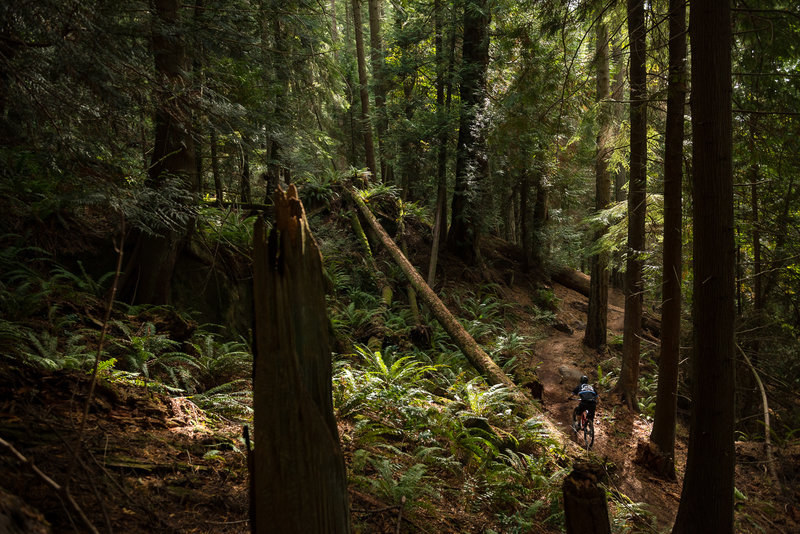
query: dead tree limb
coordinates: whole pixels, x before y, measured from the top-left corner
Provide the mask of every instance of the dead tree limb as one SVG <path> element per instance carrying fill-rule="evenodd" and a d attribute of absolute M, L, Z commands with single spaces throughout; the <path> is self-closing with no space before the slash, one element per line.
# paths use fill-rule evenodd
<path fill-rule="evenodd" d="M 99 534 L 99 532 L 89 519 L 70 493 L 68 488 L 59 484 L 42 471 L 10 443 L 0 437 L 0 444 L 8 449 L 10 453 L 18 459 L 22 463 L 26 465 L 47 485 L 67 501 L 80 518 L 89 531 L 95 534 Z"/>
<path fill-rule="evenodd" d="M 762 402 L 763 414 L 765 429 L 765 448 L 766 460 L 768 471 L 774 483 L 780 485 L 780 481 L 775 468 L 773 454 L 772 455 L 770 417 L 767 397 L 763 383 L 756 369 L 744 350 L 737 344 L 738 349 L 753 374 L 761 394 Z"/>
<path fill-rule="evenodd" d="M 473 366 L 477 370 L 492 384 L 502 384 L 508 387 L 513 399 L 525 410 L 531 412 L 531 401 L 523 391 L 519 389 L 503 370 L 493 361 L 451 313 L 444 304 L 428 285 L 387 233 L 361 198 L 357 192 L 349 188 L 348 192 L 368 223 L 378 236 L 381 242 L 404 273 L 412 285 L 417 291 L 420 298 L 428 307 L 442 326 Z"/>

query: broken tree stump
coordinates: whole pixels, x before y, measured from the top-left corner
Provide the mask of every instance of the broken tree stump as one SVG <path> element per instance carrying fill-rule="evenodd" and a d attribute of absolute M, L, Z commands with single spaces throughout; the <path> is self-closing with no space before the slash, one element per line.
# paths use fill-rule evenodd
<path fill-rule="evenodd" d="M 255 444 L 251 490 L 253 502 L 252 532 L 258 534 L 276 531 L 301 534 L 310 532 L 347 533 L 351 530 L 345 466 L 333 409 L 331 385 L 332 369 L 321 255 L 308 226 L 303 207 L 294 184 L 285 193 L 279 189 L 275 194 L 275 223 L 268 235 L 262 217 L 256 224 L 254 240 L 254 310 L 255 314 L 254 409 Z"/>
<path fill-rule="evenodd" d="M 565 479 L 562 486 L 563 493 L 566 530 L 567 534 L 611 534 L 610 521 L 605 490 L 598 485 L 603 476 L 602 467 L 585 462 L 575 464 L 572 471 Z"/>

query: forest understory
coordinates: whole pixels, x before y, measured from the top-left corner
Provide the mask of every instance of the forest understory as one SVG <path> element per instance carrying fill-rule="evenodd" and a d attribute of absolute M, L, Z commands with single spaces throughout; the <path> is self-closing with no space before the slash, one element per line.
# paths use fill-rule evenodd
<path fill-rule="evenodd" d="M 83 371 L 44 371 L 4 362 L 0 378 L 0 436 L 4 440 L 0 462 L 3 473 L 0 516 L 30 527 L 8 532 L 46 532 L 44 525 L 49 522 L 53 532 L 90 532 L 76 511 L 80 509 L 99 532 L 249 533 L 247 447 L 242 431 L 249 418 L 202 411 L 189 395 L 165 395 L 144 384 L 102 373 L 94 394 L 77 460 L 75 438 L 81 422 L 90 375 Z M 560 481 L 573 463 L 587 459 L 603 468 L 616 532 L 667 532 L 671 527 L 679 503 L 688 432 L 684 413 L 676 446 L 677 481 L 664 480 L 636 462 L 638 446 L 648 440 L 652 423 L 643 415 L 632 414 L 607 390 L 618 363 L 619 347 L 613 343 L 599 354 L 583 345 L 587 297 L 558 283 L 532 284 L 502 241 L 492 239 L 488 256 L 493 278 L 512 282 L 493 286 L 497 302 L 503 302 L 506 332 L 536 342 L 518 354 L 516 376 L 534 376 L 542 387 L 540 403 L 544 415 L 563 433 L 554 440 L 568 445 L 539 451 L 542 456 L 562 451 L 541 461 L 552 465 L 551 479 L 527 498 L 543 501 L 525 525 L 499 522 L 498 511 L 508 512 L 501 494 L 484 494 L 478 503 L 468 503 L 464 485 L 479 484 L 474 463 L 460 452 L 465 474 L 451 468 L 436 471 L 437 491 L 426 492 L 417 487 L 414 506 L 404 509 L 405 497 L 397 492 L 405 478 L 396 467 L 406 461 L 409 439 L 399 430 L 393 435 L 383 429 L 370 439 L 364 438 L 364 418 L 348 416 L 339 402 L 339 428 L 350 478 L 349 490 L 354 532 L 560 532 Z M 776 449 L 776 459 L 785 485 L 782 491 L 768 481 L 762 442 L 737 442 L 737 527 L 739 532 L 792 532 L 800 528 L 799 489 L 796 474 L 800 462 L 800 444 L 795 440 Z M 586 454 L 569 425 L 576 401 L 567 399 L 581 374 L 589 374 L 600 393 L 594 448 Z M 463 264 L 451 257 L 443 267 L 445 293 L 455 295 L 475 287 Z M 621 336 L 623 298 L 618 289 L 610 290 L 609 339 Z M 529 313 L 541 299 L 542 287 L 551 293 L 553 314 L 544 323 Z M 175 315 L 148 315 L 160 332 L 176 331 Z M 389 413 L 370 415 L 390 426 Z M 131 316 L 129 328 L 137 329 L 143 319 Z M 393 339 L 395 345 L 410 346 L 410 339 Z M 367 449 L 373 468 L 364 469 L 365 453 Z M 47 483 L 42 474 L 52 477 L 61 489 Z M 395 471 L 381 472 L 381 466 L 395 466 Z M 493 422 L 491 430 L 501 432 Z"/>

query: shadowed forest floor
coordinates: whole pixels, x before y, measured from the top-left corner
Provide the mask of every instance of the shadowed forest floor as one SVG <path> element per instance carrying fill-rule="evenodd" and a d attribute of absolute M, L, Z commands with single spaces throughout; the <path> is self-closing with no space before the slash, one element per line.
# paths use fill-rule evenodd
<path fill-rule="evenodd" d="M 207 417 L 186 399 L 170 399 L 128 384 L 101 382 L 89 415 L 84 449 L 72 472 L 71 494 L 101 532 L 150 533 L 249 533 L 246 458 L 240 423 Z M 0 368 L 0 435 L 19 449 L 45 473 L 60 476 L 70 468 L 76 428 L 84 402 L 77 382 L 87 383 L 88 375 L 72 372 L 41 373 Z M 638 443 L 648 440 L 652 423 L 627 411 L 598 384 L 601 400 L 596 417 L 595 444 L 590 454 L 607 469 L 609 490 L 637 508 L 642 502 L 657 523 L 640 525 L 642 533 L 668 531 L 677 512 L 688 432 L 680 427 L 677 446 L 678 481 L 664 481 L 634 463 Z M 546 416 L 570 439 L 577 442 L 569 424 L 576 401 L 567 399 L 581 374 L 587 374 L 595 384 L 599 369 L 608 374 L 614 367 L 612 351 L 597 353 L 582 345 L 587 303 L 585 296 L 555 283 L 551 288 L 558 301 L 556 318 L 562 329 L 547 327 L 545 337 L 541 339 L 541 326 L 526 322 L 524 314 L 516 313 L 518 334 L 531 338 L 539 337 L 528 365 L 534 368 L 544 388 L 542 404 Z M 737 487 L 748 499 L 738 504 L 740 532 L 797 532 L 800 519 L 797 481 L 781 493 L 769 485 L 763 469 L 761 443 L 738 443 Z M 3 450 L 0 459 L 6 492 L 0 491 L 0 507 L 9 505 L 16 494 L 53 521 L 53 532 L 86 531 L 71 506 L 29 469 L 23 467 Z M 412 519 L 402 518 L 402 532 L 483 532 L 485 522 L 443 501 Z M 350 487 L 351 507 L 371 532 L 396 532 L 397 512 L 372 496 Z M 502 288 L 506 303 L 521 310 L 532 302 L 530 284 Z M 620 293 L 613 289 L 610 295 L 609 330 L 615 336 L 621 336 L 623 300 Z M 777 450 L 783 473 L 792 474 L 800 463 L 800 446 Z M 339 428 L 344 435 L 352 430 L 343 422 Z"/>

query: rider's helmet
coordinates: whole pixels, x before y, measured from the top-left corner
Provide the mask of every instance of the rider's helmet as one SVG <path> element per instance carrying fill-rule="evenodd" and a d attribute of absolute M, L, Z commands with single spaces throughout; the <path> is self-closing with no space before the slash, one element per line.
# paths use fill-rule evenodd
<path fill-rule="evenodd" d="M 580 383 L 583 384 L 587 384 L 588 382 L 589 381 L 587 376 L 583 375 L 582 377 L 581 375 Z"/>

